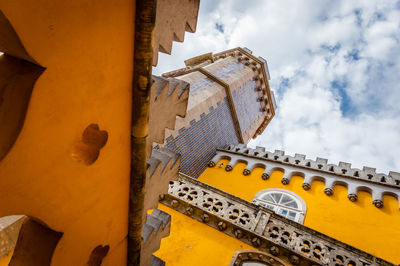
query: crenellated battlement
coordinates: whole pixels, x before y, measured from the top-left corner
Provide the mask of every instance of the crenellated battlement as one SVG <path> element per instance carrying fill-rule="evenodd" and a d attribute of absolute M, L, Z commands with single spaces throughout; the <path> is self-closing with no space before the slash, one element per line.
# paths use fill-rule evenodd
<path fill-rule="evenodd" d="M 306 156 L 302 154 L 295 154 L 294 156 L 286 155 L 284 151 L 276 150 L 273 152 L 268 152 L 263 147 L 250 148 L 242 144 L 235 146 L 231 145 L 224 150 L 219 148 L 216 155 L 209 163 L 209 167 L 213 167 L 222 159 L 227 159 L 230 161 L 225 167 L 225 171 L 231 171 L 238 162 L 245 162 L 247 165 L 243 172 L 244 175 L 250 175 L 255 168 L 263 168 L 264 171 L 260 177 L 264 180 L 268 179 L 272 172 L 277 170 L 284 173 L 281 182 L 285 185 L 289 184 L 292 176 L 300 176 L 304 178 L 303 189 L 308 190 L 311 188 L 312 181 L 316 180 L 323 181 L 325 185 L 324 193 L 329 196 L 334 193 L 334 186 L 338 184 L 348 187 L 348 199 L 353 202 L 358 200 L 357 191 L 364 191 L 369 192 L 372 196 L 373 204 L 378 208 L 383 207 L 383 195 L 390 195 L 398 199 L 400 205 L 400 173 L 391 171 L 388 175 L 380 173 L 376 173 L 376 169 L 369 167 L 363 167 L 363 169 L 351 168 L 351 164 L 346 162 L 339 162 L 339 164 L 329 164 L 327 159 L 317 157 L 316 160 L 306 159 Z"/>
<path fill-rule="evenodd" d="M 298 166 L 301 166 L 325 172 L 337 174 L 343 176 L 347 176 L 352 178 L 361 179 L 373 182 L 392 185 L 400 187 L 400 173 L 398 172 L 391 171 L 387 174 L 380 173 L 376 173 L 376 168 L 364 166 L 362 170 L 357 168 L 351 168 L 351 163 L 345 162 L 341 162 L 337 165 L 328 163 L 328 159 L 318 157 L 314 160 L 306 159 L 306 155 L 296 153 L 294 156 L 286 155 L 284 151 L 280 150 L 276 150 L 273 152 L 266 151 L 263 147 L 250 148 L 242 144 L 235 146 L 229 146 L 227 150 L 267 159 L 271 159 L 275 161 L 286 163 Z"/>

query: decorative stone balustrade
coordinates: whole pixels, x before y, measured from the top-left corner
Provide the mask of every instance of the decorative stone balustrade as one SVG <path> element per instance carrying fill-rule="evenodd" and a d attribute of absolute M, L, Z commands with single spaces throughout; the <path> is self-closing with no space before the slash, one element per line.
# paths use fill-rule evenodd
<path fill-rule="evenodd" d="M 334 192 L 334 185 L 342 185 L 347 187 L 348 191 L 348 199 L 352 201 L 357 201 L 357 195 L 358 191 L 364 191 L 369 192 L 372 196 L 372 203 L 379 208 L 383 207 L 383 195 L 389 195 L 398 199 L 400 206 L 400 173 L 392 172 L 388 174 L 376 173 L 376 168 L 366 167 L 362 170 L 355 168 L 351 168 L 351 163 L 340 162 L 339 165 L 329 164 L 327 159 L 321 158 L 315 160 L 306 159 L 304 154 L 296 154 L 293 156 L 285 155 L 284 151 L 276 150 L 272 152 L 265 151 L 265 148 L 258 147 L 255 149 L 249 148 L 242 144 L 235 146 L 229 146 L 226 150 L 218 149 L 216 155 L 209 163 L 209 168 L 217 164 L 220 159 L 228 159 L 230 162 L 225 167 L 225 171 L 231 171 L 238 162 L 245 162 L 247 165 L 243 172 L 244 175 L 250 175 L 255 168 L 264 168 L 261 178 L 265 180 L 269 178 L 270 174 L 274 171 L 282 171 L 284 174 L 281 182 L 287 186 L 293 176 L 300 176 L 304 178 L 303 187 L 306 191 L 311 188 L 312 181 L 316 180 L 323 181 L 325 185 L 324 193 L 330 197 Z"/>
<path fill-rule="evenodd" d="M 388 262 L 311 229 L 302 225 L 280 216 L 268 209 L 251 203 L 184 175 L 180 174 L 179 181 L 171 181 L 168 194 L 160 197 L 162 203 L 197 220 L 255 247 L 259 250 L 273 255 L 279 260 L 294 265 L 368 265 L 394 265 Z"/>

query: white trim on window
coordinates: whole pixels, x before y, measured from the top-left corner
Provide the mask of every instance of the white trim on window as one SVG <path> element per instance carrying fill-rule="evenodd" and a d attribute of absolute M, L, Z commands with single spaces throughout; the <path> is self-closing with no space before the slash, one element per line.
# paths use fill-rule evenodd
<path fill-rule="evenodd" d="M 276 213 L 287 218 L 297 222 L 303 224 L 307 208 L 304 200 L 296 194 L 290 191 L 278 188 L 270 188 L 262 190 L 255 195 L 252 201 L 255 204 L 263 206 L 272 210 Z"/>

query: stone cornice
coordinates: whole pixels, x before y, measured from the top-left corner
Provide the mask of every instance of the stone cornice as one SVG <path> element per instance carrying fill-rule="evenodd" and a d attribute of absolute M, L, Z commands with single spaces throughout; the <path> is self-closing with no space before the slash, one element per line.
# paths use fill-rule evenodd
<path fill-rule="evenodd" d="M 325 192 L 328 196 L 332 195 L 334 186 L 338 184 L 348 187 L 348 198 L 352 201 L 357 201 L 357 195 L 358 191 L 364 191 L 369 192 L 372 196 L 373 204 L 379 208 L 383 207 L 382 195 L 390 195 L 398 199 L 400 205 L 400 174 L 395 172 L 391 172 L 387 175 L 376 173 L 374 168 L 366 167 L 363 170 L 352 168 L 350 163 L 341 162 L 337 165 L 327 163 L 327 159 L 318 158 L 314 161 L 309 159 L 305 159 L 305 155 L 297 154 L 294 156 L 285 155 L 283 151 L 267 152 L 264 148 L 258 147 L 255 149 L 249 148 L 244 145 L 240 144 L 237 146 L 230 146 L 225 150 L 221 149 L 217 149 L 217 154 L 209 163 L 210 167 L 214 166 L 220 159 L 229 159 L 230 161 L 224 170 L 229 171 L 239 162 L 246 162 L 247 165 L 243 172 L 244 175 L 248 175 L 257 167 L 264 168 L 264 172 L 261 177 L 263 180 L 268 179 L 272 171 L 278 170 L 285 173 L 281 181 L 285 185 L 289 183 L 292 176 L 300 176 L 304 178 L 303 188 L 306 190 L 310 189 L 313 180 L 319 180 L 325 183 Z"/>
<path fill-rule="evenodd" d="M 307 227 L 280 216 L 268 209 L 251 203 L 184 175 L 180 174 L 179 181 L 170 182 L 169 193 L 160 197 L 160 202 L 178 211 L 242 241 L 253 246 L 259 250 L 271 254 L 280 260 L 295 265 L 394 265 L 390 263 L 316 231 Z"/>

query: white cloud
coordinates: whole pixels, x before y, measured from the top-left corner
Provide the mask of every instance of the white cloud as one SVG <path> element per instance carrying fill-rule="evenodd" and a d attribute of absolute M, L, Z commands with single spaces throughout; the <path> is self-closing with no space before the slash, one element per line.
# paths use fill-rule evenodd
<path fill-rule="evenodd" d="M 185 59 L 207 52 L 216 52 L 239 46 L 245 46 L 253 50 L 254 54 L 267 58 L 271 75 L 271 87 L 276 91 L 278 108 L 277 114 L 264 133 L 250 144 L 264 146 L 269 150 L 282 149 L 290 154 L 303 153 L 312 158 L 317 156 L 328 158 L 331 162 L 347 161 L 358 167 L 365 165 L 376 167 L 380 171 L 386 173 L 390 170 L 400 171 L 400 77 L 400 10 L 396 1 L 321 1 L 317 0 L 301 1 L 288 0 L 284 1 L 247 1 L 245 6 L 242 1 L 227 0 L 218 2 L 202 0 L 196 34 L 186 34 L 185 43 L 174 43 L 172 56 L 159 54 L 159 66 L 154 70 L 157 75 L 181 67 Z M 223 33 L 217 30 L 216 24 L 222 25 Z"/>

